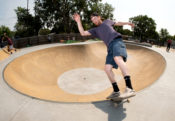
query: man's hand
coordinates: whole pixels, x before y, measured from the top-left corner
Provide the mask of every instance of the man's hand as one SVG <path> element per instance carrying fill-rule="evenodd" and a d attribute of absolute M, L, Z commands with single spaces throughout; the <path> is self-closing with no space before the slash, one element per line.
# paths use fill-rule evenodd
<path fill-rule="evenodd" d="M 79 14 L 75 13 L 73 16 L 74 19 L 77 23 L 81 21 L 80 16 Z"/>
<path fill-rule="evenodd" d="M 73 18 L 77 23 L 79 31 L 82 36 L 87 36 L 91 35 L 91 33 L 87 31 L 85 31 L 82 25 L 80 15 L 76 13 L 73 15 Z"/>

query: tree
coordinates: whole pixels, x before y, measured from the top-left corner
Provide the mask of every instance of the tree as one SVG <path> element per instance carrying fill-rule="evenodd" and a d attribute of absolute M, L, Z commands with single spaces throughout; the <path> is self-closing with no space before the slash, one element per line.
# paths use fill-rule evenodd
<path fill-rule="evenodd" d="M 41 24 L 40 20 L 38 16 L 33 17 L 28 11 L 27 9 L 20 7 L 18 7 L 15 11 L 17 15 L 17 22 L 15 26 L 16 32 L 16 36 L 25 37 L 30 36 L 37 35 L 40 28 L 41 28 Z"/>
<path fill-rule="evenodd" d="M 1 26 L 0 27 L 0 36 L 2 36 L 5 32 L 10 38 L 12 35 L 12 34 L 11 30 L 7 27 L 3 25 Z"/>
<path fill-rule="evenodd" d="M 159 33 L 161 45 L 164 45 L 164 42 L 168 41 L 166 40 L 169 39 L 170 35 L 169 37 L 169 31 L 168 33 L 167 29 L 162 28 L 160 31 L 160 33 Z"/>
<path fill-rule="evenodd" d="M 171 37 L 173 38 L 172 39 L 175 41 L 175 35 Z"/>
<path fill-rule="evenodd" d="M 99 3 L 103 0 L 36 0 L 35 3 L 35 7 L 36 15 L 40 17 L 41 20 L 43 25 L 42 28 L 45 28 L 52 29 L 52 32 L 61 33 L 79 32 L 78 31 L 77 26 L 75 22 L 73 21 L 72 16 L 74 13 L 78 13 L 81 15 L 83 23 L 84 28 L 87 29 L 91 27 L 92 25 L 90 21 L 90 14 L 95 11 L 102 14 L 105 18 L 109 18 L 113 17 L 112 13 L 113 9 L 109 4 L 105 4 Z"/>
<path fill-rule="evenodd" d="M 128 29 L 124 29 L 122 34 L 124 35 L 133 36 L 133 32 Z"/>
<path fill-rule="evenodd" d="M 46 35 L 50 34 L 50 30 L 48 29 L 40 29 L 38 33 L 38 35 Z"/>
<path fill-rule="evenodd" d="M 157 35 L 156 30 L 156 25 L 155 21 L 151 18 L 150 18 L 146 15 L 141 15 L 134 17 L 130 18 L 130 22 L 134 23 L 135 24 L 134 31 L 134 36 L 138 38 L 142 41 L 146 41 L 148 39 L 153 38 L 151 39 L 156 39 Z"/>
<path fill-rule="evenodd" d="M 123 35 L 133 36 L 133 32 L 128 29 L 123 29 L 123 26 L 114 26 L 114 28 L 115 30 Z"/>
<path fill-rule="evenodd" d="M 96 4 L 94 1 L 94 3 L 90 1 L 88 2 L 87 3 L 87 8 L 86 6 L 84 10 L 83 8 L 84 13 L 83 11 L 82 17 L 83 25 L 85 30 L 90 29 L 92 27 L 94 27 L 94 25 L 91 21 L 90 16 L 92 13 L 97 12 L 102 18 L 102 20 L 107 19 L 113 19 L 113 14 L 111 13 L 115 10 L 114 9 L 110 4 L 106 3 L 104 4 L 97 1 Z"/>

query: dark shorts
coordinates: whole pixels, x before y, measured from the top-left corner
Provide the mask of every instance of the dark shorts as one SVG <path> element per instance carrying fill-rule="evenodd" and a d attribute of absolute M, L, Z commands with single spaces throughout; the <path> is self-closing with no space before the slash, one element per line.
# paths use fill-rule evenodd
<path fill-rule="evenodd" d="M 168 43 L 167 46 L 167 48 L 170 48 L 171 44 L 172 43 Z"/>
<path fill-rule="evenodd" d="M 117 70 L 118 66 L 115 62 L 114 59 L 115 56 L 122 56 L 125 63 L 127 60 L 127 56 L 126 47 L 122 39 L 123 38 L 117 38 L 119 39 L 115 39 L 109 44 L 108 49 L 108 53 L 106 57 L 106 64 L 109 64 L 113 66 L 113 68 L 116 68 Z"/>

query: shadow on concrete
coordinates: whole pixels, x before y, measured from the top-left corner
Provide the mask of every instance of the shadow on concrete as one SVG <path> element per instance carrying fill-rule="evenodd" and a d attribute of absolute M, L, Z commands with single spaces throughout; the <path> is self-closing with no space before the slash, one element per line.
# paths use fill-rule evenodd
<path fill-rule="evenodd" d="M 94 106 L 96 107 L 104 112 L 108 114 L 108 121 L 123 121 L 125 119 L 126 115 L 125 111 L 127 110 L 123 107 L 123 103 L 119 105 L 116 106 L 114 102 L 110 101 L 104 101 L 102 102 L 93 102 L 92 104 L 96 105 Z"/>

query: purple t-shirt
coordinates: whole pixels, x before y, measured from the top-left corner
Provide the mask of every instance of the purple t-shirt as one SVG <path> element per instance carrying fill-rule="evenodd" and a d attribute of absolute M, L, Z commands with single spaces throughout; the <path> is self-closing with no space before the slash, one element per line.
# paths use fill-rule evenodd
<path fill-rule="evenodd" d="M 115 38 L 119 36 L 121 36 L 121 34 L 115 31 L 113 27 L 113 25 L 116 23 L 113 21 L 108 19 L 104 21 L 102 21 L 104 22 L 100 25 L 96 27 L 89 30 L 87 31 L 89 32 L 95 37 L 99 38 L 99 39 L 103 40 L 107 47 L 108 47 L 109 43 Z"/>

